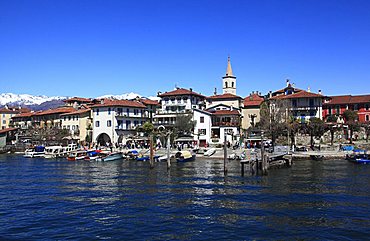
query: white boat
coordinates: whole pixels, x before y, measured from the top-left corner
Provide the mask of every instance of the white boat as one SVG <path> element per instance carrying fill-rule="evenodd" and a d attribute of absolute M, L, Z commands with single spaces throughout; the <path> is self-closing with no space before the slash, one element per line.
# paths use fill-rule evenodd
<path fill-rule="evenodd" d="M 47 158 L 59 158 L 66 157 L 72 152 L 77 151 L 78 148 L 76 144 L 70 144 L 67 146 L 49 146 L 45 148 L 45 153 L 44 157 Z"/>
<path fill-rule="evenodd" d="M 45 147 L 43 146 L 36 146 L 32 148 L 30 148 L 25 150 L 24 155 L 24 157 L 30 158 L 39 157 L 43 157 L 45 153 Z"/>
<path fill-rule="evenodd" d="M 45 148 L 45 153 L 44 157 L 48 159 L 51 158 L 56 158 L 63 157 L 64 153 L 64 150 L 62 146 L 49 146 Z"/>
<path fill-rule="evenodd" d="M 98 161 L 113 161 L 118 160 L 123 158 L 123 156 L 121 152 L 113 152 L 108 154 L 100 153 L 100 156 L 95 160 Z"/>
<path fill-rule="evenodd" d="M 208 150 L 204 153 L 204 156 L 211 156 L 216 152 L 216 148 L 212 148 Z"/>

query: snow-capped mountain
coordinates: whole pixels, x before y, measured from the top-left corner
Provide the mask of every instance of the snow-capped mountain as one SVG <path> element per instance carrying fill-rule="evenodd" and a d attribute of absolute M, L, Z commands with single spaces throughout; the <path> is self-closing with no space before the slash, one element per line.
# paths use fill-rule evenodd
<path fill-rule="evenodd" d="M 120 100 L 125 99 L 135 99 L 136 97 L 140 97 L 142 96 L 136 93 L 130 92 L 131 93 L 127 93 L 119 95 L 105 95 L 97 97 L 97 99 L 107 98 L 118 99 Z"/>
<path fill-rule="evenodd" d="M 13 105 L 39 105 L 45 102 L 56 100 L 62 100 L 68 98 L 66 97 L 58 96 L 54 96 L 50 97 L 43 95 L 36 96 L 27 94 L 20 94 L 6 93 L 2 93 L 4 94 L 0 94 L 0 105 L 4 105 L 8 104 Z"/>
<path fill-rule="evenodd" d="M 136 93 L 130 92 L 131 93 L 127 93 L 119 95 L 105 95 L 98 97 L 97 98 L 97 99 L 106 98 L 110 98 L 122 100 L 123 99 L 131 100 L 136 98 L 137 97 L 142 97 L 141 95 Z M 160 100 L 160 98 L 155 96 L 148 96 L 150 97 L 145 97 L 152 100 Z"/>

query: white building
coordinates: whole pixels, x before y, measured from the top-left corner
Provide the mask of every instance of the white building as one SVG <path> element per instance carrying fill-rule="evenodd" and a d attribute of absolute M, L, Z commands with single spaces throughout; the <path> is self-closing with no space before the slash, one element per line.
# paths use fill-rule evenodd
<path fill-rule="evenodd" d="M 93 119 L 93 141 L 104 145 L 107 143 L 125 143 L 128 138 L 136 135 L 136 128 L 149 120 L 149 114 L 145 105 L 138 101 L 122 100 L 103 99 L 97 104 L 91 106 Z"/>
<path fill-rule="evenodd" d="M 192 89 L 176 88 L 175 90 L 163 93 L 158 93 L 158 95 L 161 99 L 160 104 L 160 108 L 154 116 L 154 124 L 158 126 L 160 125 L 167 126 L 171 126 L 175 124 L 177 116 L 183 114 L 188 115 L 192 115 L 194 109 L 202 109 L 205 105 L 205 96 L 193 91 Z"/>
<path fill-rule="evenodd" d="M 212 118 L 212 114 L 210 112 L 203 110 L 198 109 L 194 109 L 193 112 L 193 120 L 197 122 L 196 123 L 194 130 L 194 139 L 200 147 L 204 147 L 209 145 L 210 144 L 211 136 Z"/>

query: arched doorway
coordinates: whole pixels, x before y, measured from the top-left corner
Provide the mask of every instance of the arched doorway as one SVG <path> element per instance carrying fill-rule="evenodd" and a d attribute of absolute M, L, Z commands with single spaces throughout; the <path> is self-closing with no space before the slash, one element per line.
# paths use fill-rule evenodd
<path fill-rule="evenodd" d="M 101 145 L 99 146 L 106 146 L 107 143 L 111 143 L 111 138 L 105 133 L 103 133 L 99 135 L 96 140 L 97 143 Z"/>

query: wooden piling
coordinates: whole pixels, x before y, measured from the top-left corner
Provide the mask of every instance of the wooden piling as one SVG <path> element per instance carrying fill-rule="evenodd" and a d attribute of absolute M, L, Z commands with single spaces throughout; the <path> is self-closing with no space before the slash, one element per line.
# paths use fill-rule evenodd
<path fill-rule="evenodd" d="M 227 169 L 227 163 L 226 165 L 227 159 L 227 142 L 226 133 L 224 136 L 224 175 L 227 175 L 228 170 Z"/>
<path fill-rule="evenodd" d="M 150 162 L 149 160 L 150 164 L 150 167 L 151 169 L 154 168 L 154 160 L 153 155 L 154 157 L 153 142 L 153 135 L 150 135 Z"/>
<path fill-rule="evenodd" d="M 168 134 L 167 141 L 167 170 L 169 170 L 171 165 L 170 158 L 170 134 Z"/>

